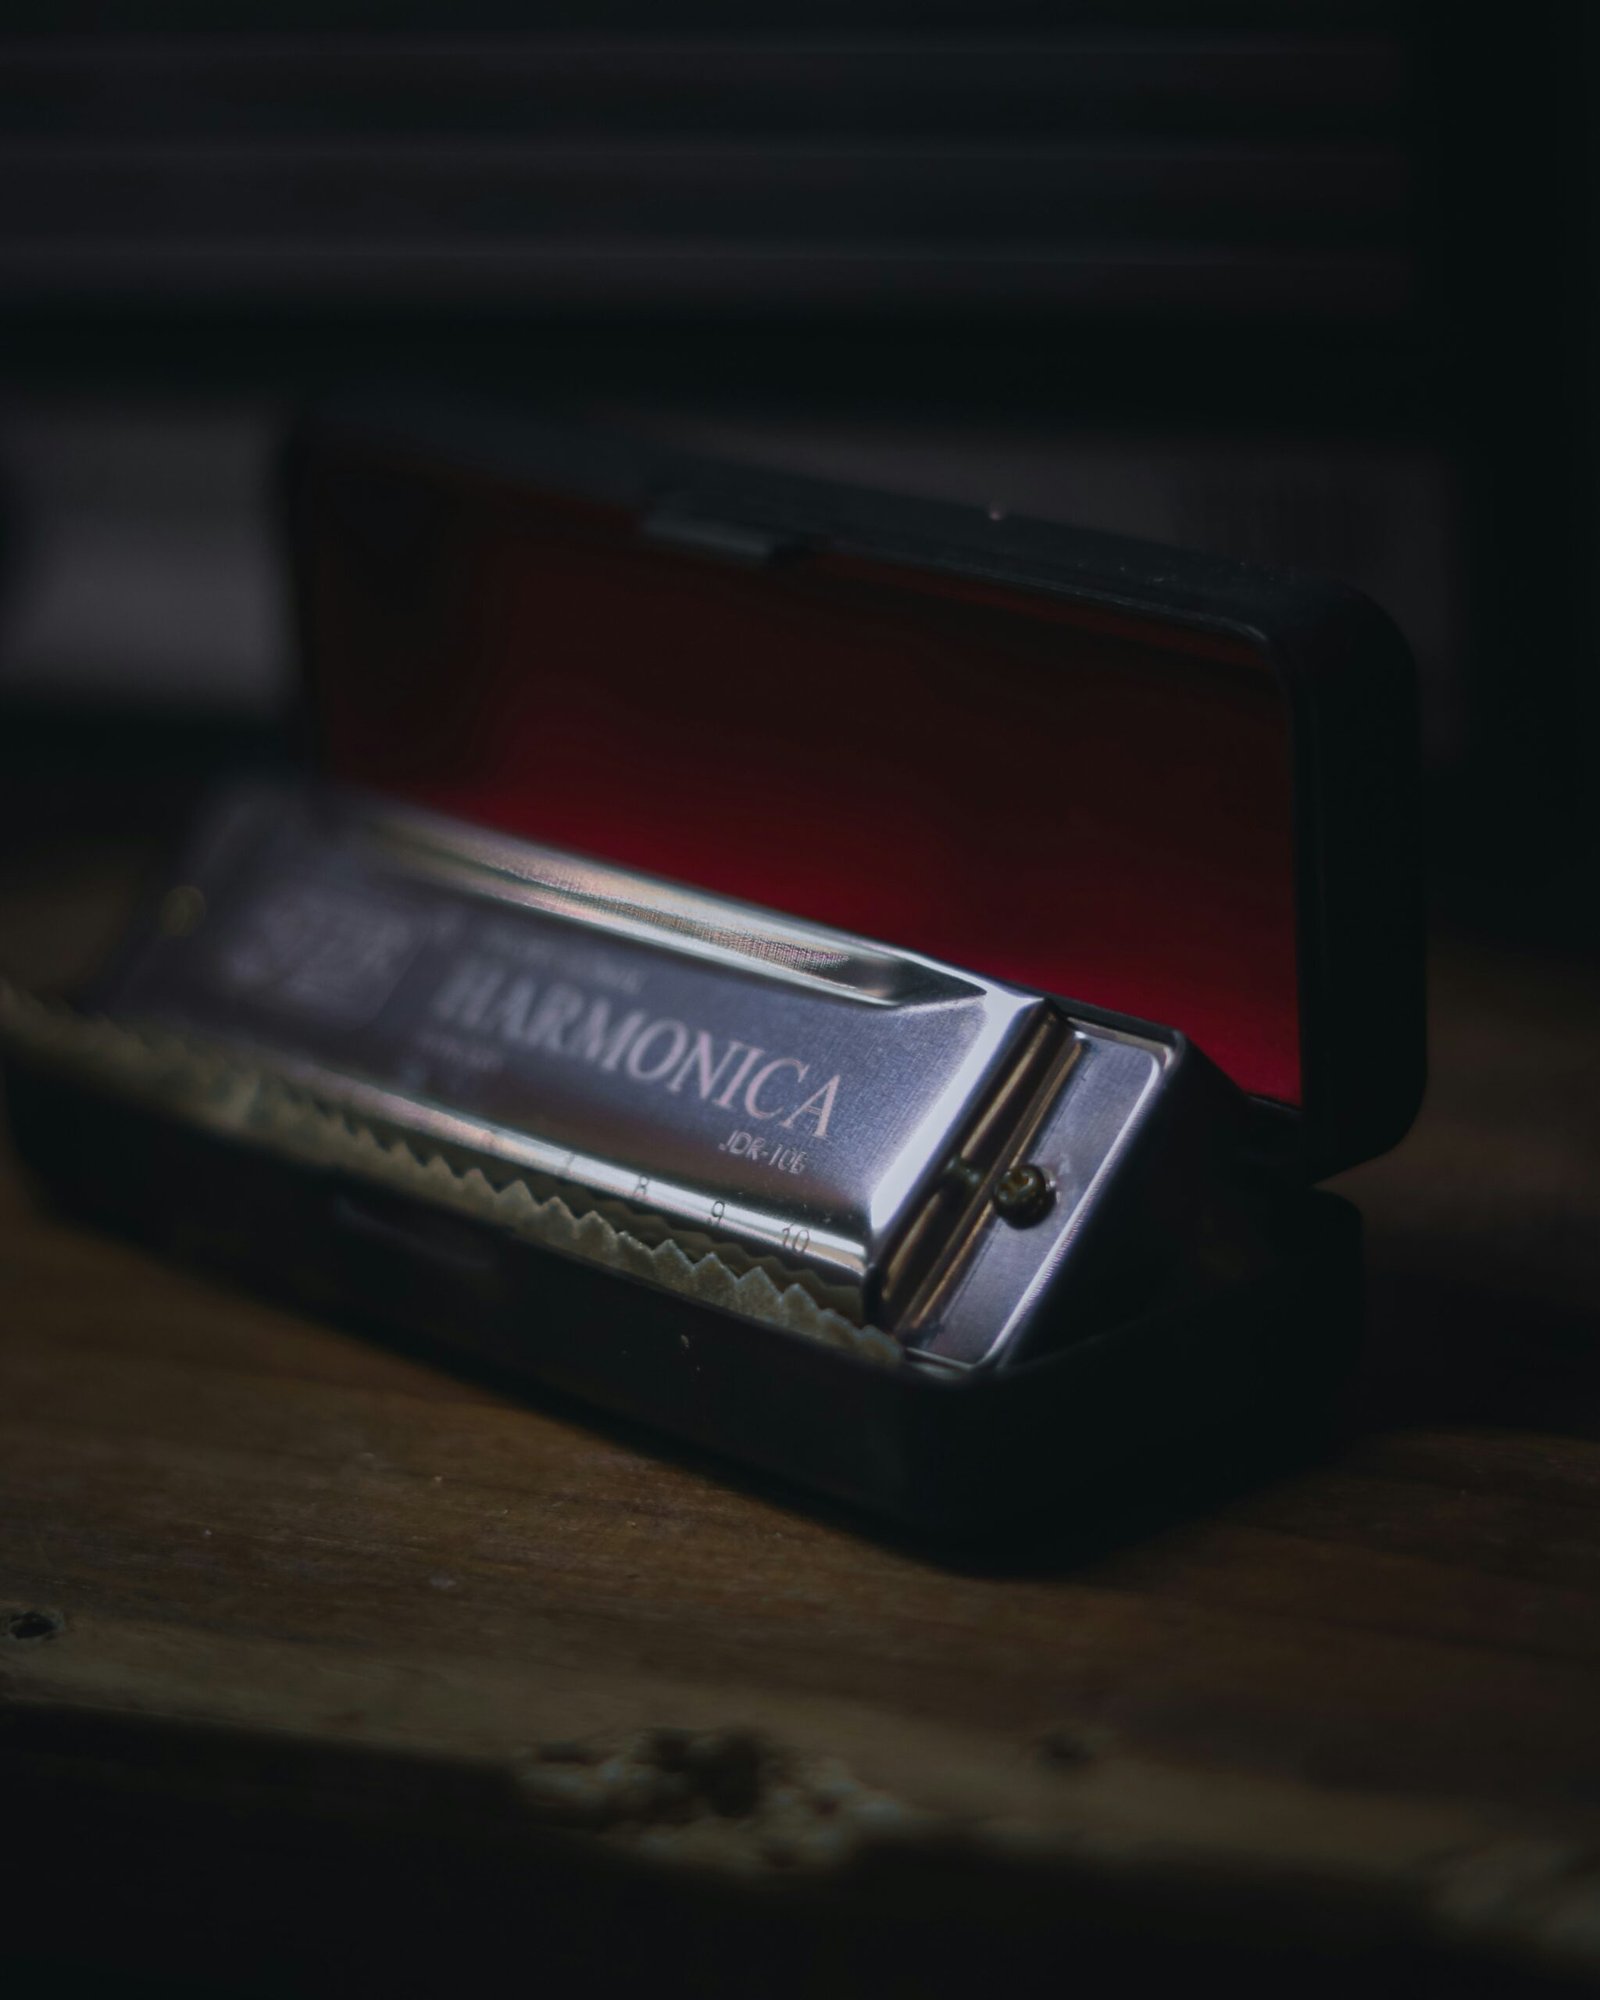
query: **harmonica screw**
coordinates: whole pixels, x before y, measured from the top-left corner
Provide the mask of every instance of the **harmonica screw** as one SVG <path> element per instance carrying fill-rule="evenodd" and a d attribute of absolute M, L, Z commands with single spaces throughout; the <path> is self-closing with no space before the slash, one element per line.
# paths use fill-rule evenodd
<path fill-rule="evenodd" d="M 996 1183 L 993 1198 L 995 1208 L 1002 1218 L 1016 1228 L 1028 1227 L 1041 1220 L 1054 1204 L 1054 1190 L 1041 1167 L 1030 1163 L 1017 1165 L 1007 1170 Z"/>

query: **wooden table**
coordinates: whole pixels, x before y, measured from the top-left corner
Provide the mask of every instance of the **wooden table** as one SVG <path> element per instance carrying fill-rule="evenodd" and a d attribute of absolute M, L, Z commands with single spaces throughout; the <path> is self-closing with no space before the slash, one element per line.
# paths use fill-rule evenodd
<path fill-rule="evenodd" d="M 435 1991 L 501 1964 L 530 1989 L 630 1974 L 653 1991 L 1005 1991 L 1024 1977 L 1258 1976 L 1265 1990 L 1470 1984 L 1586 1978 L 1600 1968 L 1600 1067 L 1593 1032 L 1600 977 L 1444 943 L 1436 954 L 1435 1080 L 1425 1117 L 1401 1151 L 1346 1181 L 1370 1219 L 1371 1353 L 1321 1460 L 1173 1505 L 1121 1541 L 1070 1544 L 1006 1573 L 955 1569 L 548 1401 L 359 1340 L 46 1217 L 8 1177 L 0 1201 L 0 1794 L 16 1843 L 6 1963 L 118 1971 L 117 1991 Z M 71 972 L 113 927 L 139 858 L 91 849 L 31 856 L 0 884 L 0 963 L 43 981 Z"/>

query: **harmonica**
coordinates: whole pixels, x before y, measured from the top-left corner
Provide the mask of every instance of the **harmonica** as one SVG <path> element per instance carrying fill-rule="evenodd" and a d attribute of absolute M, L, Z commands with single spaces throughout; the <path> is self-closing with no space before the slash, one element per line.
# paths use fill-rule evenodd
<path fill-rule="evenodd" d="M 420 1217 L 443 1214 L 717 1310 L 889 1366 L 1016 1363 L 1081 1330 L 1085 1286 L 1171 1247 L 1151 1182 L 1161 1168 L 1193 1175 L 1194 1150 L 1174 1135 L 1210 1132 L 1226 1086 L 1176 1034 L 1086 1016 L 1051 998 L 921 956 L 360 794 L 242 785 L 218 797 L 123 961 L 87 1009 L 54 1009 L 8 996 L 4 1029 L 14 1049 L 187 1126 L 331 1178 L 350 1229 L 385 1227 L 362 1190 L 411 1203 L 391 1237 L 396 1258 L 459 1254 L 459 1235 L 434 1236 Z"/>
<path fill-rule="evenodd" d="M 1288 1435 L 1346 1365 L 1360 1320 L 1360 1218 L 1315 1183 L 1393 1146 L 1417 1109 L 1424 1067 L 1414 679 L 1402 638 L 1378 610 L 1344 588 L 1018 518 L 705 461 L 639 437 L 556 424 L 512 402 L 373 388 L 305 418 L 284 460 L 311 784 L 232 784 L 211 796 L 104 977 L 62 1002 L 0 986 L 0 1065 L 19 1158 L 58 1205 L 453 1368 L 481 1367 L 841 1499 L 964 1538 L 1160 1474 L 1169 1450 Z M 662 704 L 660 643 L 692 670 L 692 699 Z M 825 757 L 796 716 L 847 718 Z"/>

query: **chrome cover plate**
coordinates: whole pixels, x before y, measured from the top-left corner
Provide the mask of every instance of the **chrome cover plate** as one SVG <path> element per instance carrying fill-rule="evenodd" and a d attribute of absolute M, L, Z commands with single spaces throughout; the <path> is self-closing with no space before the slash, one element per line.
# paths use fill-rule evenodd
<path fill-rule="evenodd" d="M 925 959 L 587 860 L 352 796 L 243 786 L 219 800 L 149 942 L 131 959 L 109 997 L 109 1010 L 232 1044 L 337 1102 L 342 1095 L 432 1141 L 654 1219 L 664 1231 L 778 1260 L 863 1319 L 880 1311 L 882 1273 L 985 1107 L 1060 1020 L 1041 997 Z"/>

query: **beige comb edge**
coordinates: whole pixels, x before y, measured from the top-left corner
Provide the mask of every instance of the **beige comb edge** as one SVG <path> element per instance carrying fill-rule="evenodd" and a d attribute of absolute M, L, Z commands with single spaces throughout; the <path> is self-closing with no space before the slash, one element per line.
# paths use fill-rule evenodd
<path fill-rule="evenodd" d="M 389 1135 L 203 1040 L 148 1024 L 128 1025 L 39 999 L 0 979 L 0 1038 L 29 1055 L 93 1079 L 207 1130 L 245 1136 L 284 1156 L 347 1173 L 506 1229 L 526 1240 L 889 1367 L 903 1358 L 898 1342 L 876 1328 L 858 1326 L 795 1283 L 780 1283 L 760 1264 L 738 1272 L 714 1249 L 693 1258 L 671 1239 L 650 1245 L 597 1210 L 577 1215 L 559 1195 L 539 1196 L 519 1178 L 496 1188 L 476 1166 L 461 1171 L 437 1152 L 418 1154 L 404 1136 Z"/>

